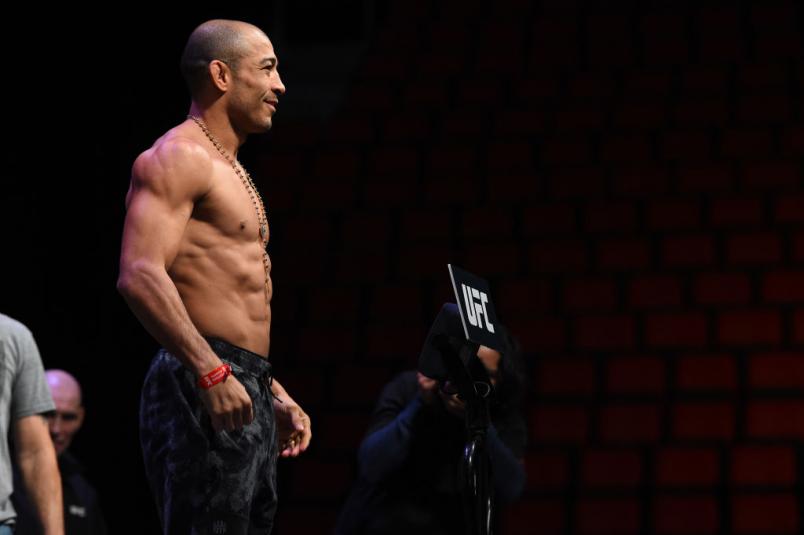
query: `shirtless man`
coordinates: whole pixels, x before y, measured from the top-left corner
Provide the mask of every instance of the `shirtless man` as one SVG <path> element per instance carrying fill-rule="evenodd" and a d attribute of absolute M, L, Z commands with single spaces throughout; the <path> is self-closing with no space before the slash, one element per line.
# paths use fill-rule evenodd
<path fill-rule="evenodd" d="M 165 533 L 270 533 L 276 506 L 275 467 L 277 456 L 294 457 L 307 449 L 311 436 L 309 417 L 272 376 L 269 361 L 271 297 L 270 261 L 265 250 L 268 239 L 268 227 L 263 203 L 246 170 L 237 162 L 237 151 L 249 134 L 265 132 L 271 127 L 278 100 L 286 91 L 277 69 L 278 62 L 270 40 L 259 28 L 239 21 L 212 20 L 200 25 L 190 36 L 180 63 L 192 97 L 188 119 L 167 132 L 134 161 L 126 214 L 117 287 L 148 332 L 163 346 L 153 361 L 143 387 L 140 424 L 144 461 Z"/>

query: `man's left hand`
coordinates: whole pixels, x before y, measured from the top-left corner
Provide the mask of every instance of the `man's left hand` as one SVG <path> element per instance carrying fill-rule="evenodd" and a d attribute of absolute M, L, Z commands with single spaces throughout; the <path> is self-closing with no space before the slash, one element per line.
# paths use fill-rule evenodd
<path fill-rule="evenodd" d="M 276 416 L 278 445 L 281 457 L 296 457 L 307 449 L 311 440 L 311 422 L 310 418 L 295 401 L 288 396 L 283 396 L 280 401 L 276 398 L 273 404 Z"/>

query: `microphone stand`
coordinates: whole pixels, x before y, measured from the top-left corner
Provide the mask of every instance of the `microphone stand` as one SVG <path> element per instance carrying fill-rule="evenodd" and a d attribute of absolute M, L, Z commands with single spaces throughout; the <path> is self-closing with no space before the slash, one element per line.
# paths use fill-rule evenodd
<path fill-rule="evenodd" d="M 456 348 L 446 335 L 436 335 L 433 340 L 433 344 L 439 351 L 451 381 L 457 386 L 459 397 L 465 402 L 465 421 L 467 436 L 459 468 L 459 482 L 467 530 L 467 535 L 492 535 L 493 492 L 492 477 L 492 469 L 486 450 L 486 438 L 490 420 L 488 398 L 491 392 L 491 387 L 485 370 L 477 357 L 478 344 L 467 340 L 462 340 L 460 346 Z"/>

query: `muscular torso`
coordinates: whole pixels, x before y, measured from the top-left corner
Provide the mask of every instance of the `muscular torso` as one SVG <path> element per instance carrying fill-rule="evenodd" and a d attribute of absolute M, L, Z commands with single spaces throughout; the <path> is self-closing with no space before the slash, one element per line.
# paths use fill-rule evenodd
<path fill-rule="evenodd" d="M 176 129 L 190 136 L 208 151 L 214 162 L 209 191 L 195 203 L 174 260 L 167 270 L 177 289 L 193 323 L 202 335 L 216 337 L 259 354 L 267 356 L 269 351 L 271 314 L 270 303 L 272 292 L 270 273 L 270 259 L 264 260 L 257 211 L 246 187 L 229 162 L 222 157 L 194 124 L 187 123 Z M 173 135 L 169 133 L 156 144 Z"/>

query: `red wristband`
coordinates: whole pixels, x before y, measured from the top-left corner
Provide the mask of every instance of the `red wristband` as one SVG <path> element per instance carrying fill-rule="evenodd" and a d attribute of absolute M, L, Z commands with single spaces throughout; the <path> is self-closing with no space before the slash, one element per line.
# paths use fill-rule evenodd
<path fill-rule="evenodd" d="M 225 381 L 232 372 L 231 366 L 227 364 L 223 364 L 209 373 L 199 378 L 198 385 L 204 389 L 208 389 L 217 384 Z"/>

